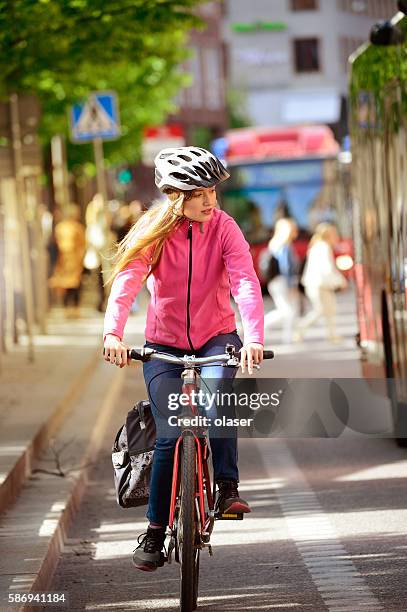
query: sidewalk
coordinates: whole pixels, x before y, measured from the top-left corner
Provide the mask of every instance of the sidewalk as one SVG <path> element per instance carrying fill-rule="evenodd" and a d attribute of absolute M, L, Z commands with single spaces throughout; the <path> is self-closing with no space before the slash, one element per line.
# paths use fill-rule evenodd
<path fill-rule="evenodd" d="M 79 320 L 66 319 L 63 309 L 53 309 L 48 320 L 48 334 L 35 336 L 35 362 L 30 364 L 23 344 L 7 356 L 0 378 L 2 397 L 0 404 L 0 534 L 3 554 L 0 560 L 0 609 L 5 611 L 6 597 L 13 593 L 25 593 L 46 590 L 64 541 L 64 534 L 76 512 L 87 483 L 88 466 L 96 461 L 100 443 L 124 380 L 124 370 L 110 366 L 102 359 L 102 339 L 103 315 L 85 307 Z M 126 340 L 136 345 L 143 344 L 145 315 L 141 314 L 130 315 L 126 329 Z"/>
<path fill-rule="evenodd" d="M 100 357 L 102 316 L 90 310 L 84 312 L 84 317 L 79 320 L 66 320 L 62 310 L 56 309 L 50 313 L 47 335 L 35 336 L 35 363 L 28 363 L 25 346 L 19 346 L 7 355 L 1 375 L 2 398 L 0 404 L 0 511 L 13 502 L 23 481 L 30 471 L 31 463 L 39 454 L 69 411 L 82 388 L 93 372 Z"/>
<path fill-rule="evenodd" d="M 66 319 L 62 309 L 54 309 L 49 315 L 47 335 L 35 335 L 35 362 L 29 364 L 25 348 L 23 344 L 7 355 L 0 377 L 2 391 L 0 405 L 0 512 L 14 500 L 25 477 L 30 471 L 31 464 L 55 433 L 74 405 L 102 358 L 102 341 L 103 315 L 91 309 L 82 309 L 82 316 L 78 320 Z M 130 316 L 126 330 L 127 335 L 135 336 L 140 344 L 143 340 L 144 314 Z"/>

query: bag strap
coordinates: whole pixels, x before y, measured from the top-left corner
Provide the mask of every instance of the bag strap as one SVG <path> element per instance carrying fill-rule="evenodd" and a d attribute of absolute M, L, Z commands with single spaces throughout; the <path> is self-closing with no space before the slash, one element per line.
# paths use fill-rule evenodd
<path fill-rule="evenodd" d="M 112 452 L 117 452 L 120 450 L 119 447 L 119 439 L 125 425 L 122 425 L 118 431 L 116 435 L 112 450 Z"/>
<path fill-rule="evenodd" d="M 137 410 L 140 420 L 140 428 L 145 430 L 146 426 L 145 420 L 146 410 L 150 408 L 150 402 L 147 400 L 141 400 L 134 406 L 133 410 Z"/>

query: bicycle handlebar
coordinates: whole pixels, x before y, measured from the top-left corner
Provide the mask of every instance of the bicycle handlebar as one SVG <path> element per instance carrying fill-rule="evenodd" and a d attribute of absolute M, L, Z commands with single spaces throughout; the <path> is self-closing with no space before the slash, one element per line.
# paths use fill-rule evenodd
<path fill-rule="evenodd" d="M 222 362 L 226 365 L 238 367 L 239 363 L 238 359 L 234 354 L 226 353 L 200 358 L 192 356 L 187 356 L 179 357 L 165 353 L 162 353 L 154 349 L 146 347 L 140 348 L 132 348 L 128 350 L 128 358 L 145 362 L 153 359 L 163 361 L 168 363 L 181 364 L 185 366 L 189 365 L 193 366 L 202 365 L 218 362 Z M 274 352 L 271 350 L 263 350 L 263 359 L 274 359 Z"/>

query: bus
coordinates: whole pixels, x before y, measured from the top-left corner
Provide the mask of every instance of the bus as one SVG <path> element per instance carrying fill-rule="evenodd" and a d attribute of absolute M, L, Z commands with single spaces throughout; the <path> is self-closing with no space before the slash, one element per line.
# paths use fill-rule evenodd
<path fill-rule="evenodd" d="M 346 177 L 348 173 L 346 163 L 340 163 L 340 148 L 330 127 L 323 125 L 270 128 L 248 128 L 229 130 L 222 141 L 222 154 L 232 178 L 223 184 L 221 194 L 223 208 L 237 221 L 250 245 L 255 267 L 262 281 L 258 266 L 259 258 L 271 235 L 276 220 L 282 216 L 290 216 L 296 220 L 299 228 L 299 236 L 294 245 L 300 260 L 304 260 L 310 235 L 317 224 L 323 221 L 334 221 L 344 238 L 339 245 L 337 255 L 342 258 L 342 269 L 351 269 L 353 261 L 351 257 L 352 248 L 350 237 L 352 223 Z"/>
<path fill-rule="evenodd" d="M 392 20 L 372 31 L 370 43 L 366 43 L 351 56 L 350 100 L 351 110 L 350 128 L 352 159 L 352 188 L 354 207 L 354 273 L 356 285 L 360 345 L 363 371 L 366 378 L 387 378 L 387 393 L 391 399 L 396 439 L 400 445 L 407 446 L 407 311 L 406 307 L 407 245 L 407 17 L 400 11 Z"/>

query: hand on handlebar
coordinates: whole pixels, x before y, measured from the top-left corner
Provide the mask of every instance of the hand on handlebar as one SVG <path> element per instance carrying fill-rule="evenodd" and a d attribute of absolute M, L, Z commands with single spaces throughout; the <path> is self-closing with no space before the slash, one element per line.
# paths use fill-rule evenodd
<path fill-rule="evenodd" d="M 253 374 L 253 369 L 254 365 L 258 365 L 262 362 L 263 358 L 263 345 L 259 343 L 248 343 L 240 349 L 241 358 L 240 363 L 242 373 L 244 373 L 246 365 L 248 370 L 249 375 Z"/>
<path fill-rule="evenodd" d="M 119 337 L 112 334 L 107 334 L 105 339 L 104 346 L 104 359 L 112 364 L 122 368 L 130 363 L 130 360 L 128 356 L 128 352 L 129 348 L 128 345 L 122 342 Z"/>

